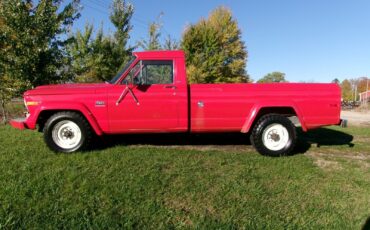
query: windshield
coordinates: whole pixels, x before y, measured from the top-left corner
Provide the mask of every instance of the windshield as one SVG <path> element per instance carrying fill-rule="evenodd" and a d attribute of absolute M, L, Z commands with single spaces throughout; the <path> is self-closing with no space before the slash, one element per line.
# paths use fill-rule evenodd
<path fill-rule="evenodd" d="M 129 59 L 129 60 L 126 64 L 121 71 L 119 71 L 115 77 L 111 80 L 108 82 L 111 84 L 113 84 L 119 80 L 119 79 L 125 71 L 126 71 L 136 58 L 135 56 L 131 56 Z"/>

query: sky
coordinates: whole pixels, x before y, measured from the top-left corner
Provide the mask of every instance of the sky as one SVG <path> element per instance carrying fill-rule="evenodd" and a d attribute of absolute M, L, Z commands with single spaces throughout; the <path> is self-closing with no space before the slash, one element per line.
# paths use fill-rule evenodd
<path fill-rule="evenodd" d="M 294 82 L 330 82 L 336 78 L 342 80 L 370 75 L 370 1 L 365 0 L 271 0 L 156 0 L 131 0 L 135 10 L 132 21 L 133 29 L 131 33 L 130 43 L 135 45 L 138 40 L 146 37 L 149 23 L 155 20 L 162 11 L 163 13 L 162 19 L 163 27 L 161 31 L 163 39 L 168 35 L 179 40 L 187 25 L 196 23 L 199 19 L 207 17 L 212 10 L 219 6 L 225 6 L 230 9 L 242 32 L 242 39 L 245 43 L 248 52 L 247 71 L 251 78 L 256 81 L 272 71 L 279 71 L 285 73 L 287 81 Z M 96 30 L 102 25 L 105 33 L 112 33 L 114 29 L 109 20 L 109 15 L 111 0 L 81 0 L 81 16 L 75 23 L 72 30 L 83 29 L 86 22 L 92 23 Z"/>

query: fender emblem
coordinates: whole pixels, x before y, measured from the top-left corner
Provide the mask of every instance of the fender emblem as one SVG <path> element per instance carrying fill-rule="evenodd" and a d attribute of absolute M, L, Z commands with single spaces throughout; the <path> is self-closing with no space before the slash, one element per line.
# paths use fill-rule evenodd
<path fill-rule="evenodd" d="M 105 101 L 96 101 L 95 104 L 95 106 L 105 106 Z"/>

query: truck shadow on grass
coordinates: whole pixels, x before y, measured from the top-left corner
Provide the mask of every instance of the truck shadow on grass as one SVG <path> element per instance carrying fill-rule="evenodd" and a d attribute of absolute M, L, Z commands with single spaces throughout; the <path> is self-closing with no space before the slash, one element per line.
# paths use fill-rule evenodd
<path fill-rule="evenodd" d="M 320 129 L 312 130 L 304 133 L 301 129 L 297 129 L 297 133 L 298 139 L 294 154 L 304 153 L 308 151 L 313 145 L 319 148 L 322 146 L 348 146 L 348 148 L 351 148 L 355 145 L 351 142 L 353 141 L 353 136 L 344 132 L 326 128 L 318 128 Z"/>
<path fill-rule="evenodd" d="M 146 145 L 170 147 L 180 147 L 196 149 L 207 149 L 224 150 L 228 151 L 233 150 L 252 150 L 248 134 L 236 133 L 218 133 L 196 134 L 187 134 L 189 133 L 180 134 L 174 133 L 176 134 L 137 134 L 115 135 L 106 136 L 100 141 L 98 146 L 94 146 L 94 149 L 105 149 L 120 145 L 125 146 L 131 146 Z M 354 146 L 354 144 L 352 144 L 353 136 L 343 132 L 325 128 L 322 128 L 310 131 L 306 133 L 302 132 L 301 129 L 297 129 L 298 142 L 295 149 L 291 155 L 302 154 L 308 151 L 313 146 L 319 147 L 322 146 L 347 146 L 350 148 Z"/>

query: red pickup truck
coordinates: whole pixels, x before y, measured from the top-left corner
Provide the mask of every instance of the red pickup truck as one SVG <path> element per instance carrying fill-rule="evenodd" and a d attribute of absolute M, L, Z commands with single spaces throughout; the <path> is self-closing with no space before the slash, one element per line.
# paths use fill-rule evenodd
<path fill-rule="evenodd" d="M 335 125 L 340 123 L 340 87 L 336 84 L 310 84 L 290 83 L 268 84 L 187 84 L 184 51 L 153 51 L 151 52 L 136 52 L 120 73 L 109 82 L 97 84 L 67 84 L 40 86 L 24 93 L 24 99 L 27 112 L 26 118 L 11 120 L 11 126 L 20 129 L 38 129 L 43 132 L 46 144 L 53 150 L 57 152 L 73 152 L 88 147 L 94 134 L 99 136 L 107 134 L 189 132 L 193 133 L 210 132 L 235 132 L 250 133 L 251 142 L 258 152 L 265 155 L 276 156 L 289 154 L 293 149 L 296 143 L 296 128 L 289 118 L 296 116 L 303 131 L 329 125 Z"/>

